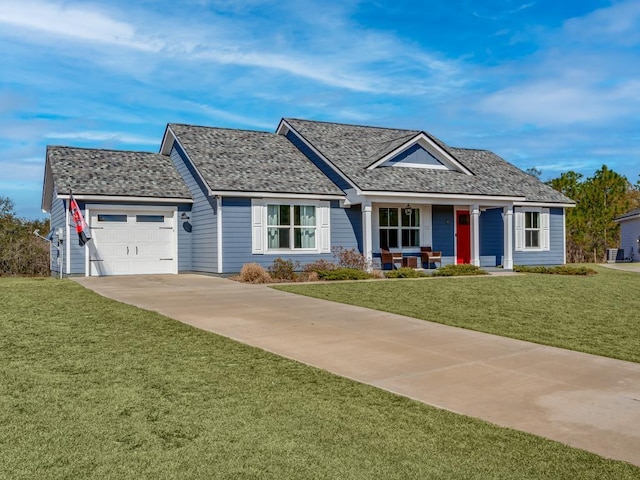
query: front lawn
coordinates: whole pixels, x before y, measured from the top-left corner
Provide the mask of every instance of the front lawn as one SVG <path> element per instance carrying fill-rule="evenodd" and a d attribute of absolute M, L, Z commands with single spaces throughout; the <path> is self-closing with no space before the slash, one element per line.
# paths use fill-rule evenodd
<path fill-rule="evenodd" d="M 419 478 L 442 479 L 500 478 L 639 479 L 640 468 L 610 460 L 547 440 L 441 410 L 315 369 L 180 323 L 162 316 L 103 298 L 66 279 L 0 279 L 0 478 L 27 479 L 131 478 L 168 479 L 228 478 L 241 479 L 408 479 Z"/>
<path fill-rule="evenodd" d="M 636 362 L 640 362 L 640 274 L 592 266 L 599 274 L 588 277 L 533 274 L 471 278 L 437 278 L 378 282 L 279 286 L 277 288 L 291 292 L 400 314 L 445 324 L 548 345 Z"/>

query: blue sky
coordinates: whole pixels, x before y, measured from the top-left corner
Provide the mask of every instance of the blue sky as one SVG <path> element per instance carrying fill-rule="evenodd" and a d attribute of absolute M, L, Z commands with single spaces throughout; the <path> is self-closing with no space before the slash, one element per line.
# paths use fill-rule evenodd
<path fill-rule="evenodd" d="M 67 1 L 45 0 L 1 0 L 0 5 L 0 195 L 12 197 L 20 217 L 41 218 L 40 203 L 46 144 L 157 151 L 167 122 L 274 131 L 281 116 L 425 130 L 453 146 L 490 149 L 523 169 L 537 167 L 548 180 L 570 169 L 591 176 L 603 163 L 635 183 L 640 173 L 640 3 L 636 1 L 512 1 L 504 0 L 429 2 L 393 1 L 215 0 Z"/>

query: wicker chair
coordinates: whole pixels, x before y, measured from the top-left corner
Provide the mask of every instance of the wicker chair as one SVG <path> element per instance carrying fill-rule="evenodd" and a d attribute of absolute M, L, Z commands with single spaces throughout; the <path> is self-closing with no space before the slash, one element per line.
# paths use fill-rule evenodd
<path fill-rule="evenodd" d="M 428 269 L 430 269 L 432 263 L 438 263 L 441 267 L 442 263 L 442 251 L 433 251 L 431 247 L 421 247 L 421 260 L 423 265 L 426 264 Z"/>

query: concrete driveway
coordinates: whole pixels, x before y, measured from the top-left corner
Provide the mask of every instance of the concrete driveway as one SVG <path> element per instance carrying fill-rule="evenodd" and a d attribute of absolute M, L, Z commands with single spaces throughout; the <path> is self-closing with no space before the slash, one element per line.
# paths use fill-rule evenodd
<path fill-rule="evenodd" d="M 216 277 L 184 274 L 174 275 L 78 278 L 77 282 L 107 297 L 158 312 L 183 322 L 331 372 L 439 407 L 552 439 L 608 457 L 627 461 L 640 466 L 640 364 L 609 359 L 441 325 L 411 318 L 280 292 L 261 285 L 247 285 Z"/>

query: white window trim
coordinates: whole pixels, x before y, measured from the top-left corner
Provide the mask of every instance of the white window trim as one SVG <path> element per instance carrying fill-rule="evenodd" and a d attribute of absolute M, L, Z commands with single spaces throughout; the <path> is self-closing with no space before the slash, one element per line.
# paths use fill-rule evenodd
<path fill-rule="evenodd" d="M 388 249 L 391 251 L 406 253 L 420 253 L 420 246 L 432 246 L 432 216 L 431 205 L 427 205 L 414 203 L 410 203 L 411 207 L 415 209 L 419 209 L 420 221 L 420 226 L 414 228 L 419 229 L 419 246 L 415 247 L 401 247 Z M 393 204 L 381 203 L 374 206 L 372 214 L 372 245 L 373 251 L 380 251 L 380 245 L 379 232 L 380 228 L 379 221 L 379 212 L 380 208 L 395 208 L 402 209 L 406 207 L 406 204 Z M 398 230 L 403 229 L 399 225 Z"/>
<path fill-rule="evenodd" d="M 330 232 L 330 201 L 299 200 L 288 198 L 263 198 L 261 199 L 252 199 L 251 203 L 252 215 L 252 254 L 259 254 L 286 255 L 297 255 L 312 254 L 331 253 Z M 312 248 L 268 249 L 268 205 L 313 206 L 316 208 L 316 247 Z"/>
<path fill-rule="evenodd" d="M 541 207 L 516 207 L 514 210 L 514 226 L 515 234 L 514 236 L 515 246 L 514 250 L 522 252 L 538 252 L 550 250 L 550 209 Z M 539 213 L 540 217 L 540 245 L 537 247 L 526 247 L 526 242 L 525 213 L 528 212 Z"/>

